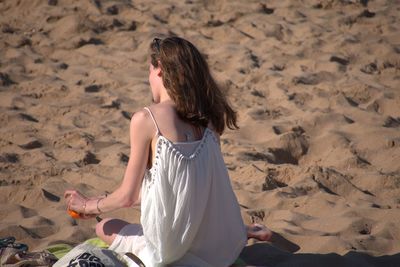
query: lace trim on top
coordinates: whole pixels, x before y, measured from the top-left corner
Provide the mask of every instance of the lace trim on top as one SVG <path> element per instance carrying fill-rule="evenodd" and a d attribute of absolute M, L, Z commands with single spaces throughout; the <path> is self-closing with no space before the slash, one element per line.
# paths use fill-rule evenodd
<path fill-rule="evenodd" d="M 156 142 L 156 149 L 155 156 L 152 167 L 146 171 L 145 179 L 149 182 L 148 186 L 154 182 L 154 178 L 153 176 L 157 170 L 159 164 L 160 158 L 161 149 L 163 145 L 166 145 L 169 152 L 180 158 L 190 161 L 195 159 L 199 155 L 207 140 L 210 135 L 215 142 L 218 146 L 218 141 L 213 132 L 209 128 L 205 128 L 205 130 L 202 139 L 194 142 L 186 142 L 187 143 L 194 143 L 198 142 L 198 144 L 191 155 L 188 156 L 183 154 L 177 147 L 176 149 L 175 143 L 171 141 L 162 135 L 159 135 Z M 176 144 L 181 144 L 186 143 L 184 142 L 180 142 Z"/>

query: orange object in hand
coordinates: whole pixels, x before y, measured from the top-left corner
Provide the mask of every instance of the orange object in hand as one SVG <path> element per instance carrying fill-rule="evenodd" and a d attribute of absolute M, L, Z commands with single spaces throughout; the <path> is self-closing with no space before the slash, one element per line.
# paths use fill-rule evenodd
<path fill-rule="evenodd" d="M 79 219 L 82 218 L 80 214 L 80 213 L 77 212 L 69 209 L 67 211 L 70 216 L 75 219 Z"/>

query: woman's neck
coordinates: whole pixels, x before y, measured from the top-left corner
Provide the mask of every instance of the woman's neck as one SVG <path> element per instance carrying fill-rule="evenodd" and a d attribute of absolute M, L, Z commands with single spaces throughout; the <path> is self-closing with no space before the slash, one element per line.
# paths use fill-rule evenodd
<path fill-rule="evenodd" d="M 166 91 L 165 90 L 162 94 L 161 92 L 160 99 L 159 103 L 167 103 L 169 102 L 174 103 L 172 99 L 170 97 Z"/>

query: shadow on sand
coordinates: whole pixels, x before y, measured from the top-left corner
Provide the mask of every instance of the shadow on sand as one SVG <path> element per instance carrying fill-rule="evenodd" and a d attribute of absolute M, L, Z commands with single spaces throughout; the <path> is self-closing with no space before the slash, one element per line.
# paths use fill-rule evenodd
<path fill-rule="evenodd" d="M 376 257 L 360 252 L 352 251 L 342 256 L 336 253 L 322 254 L 304 253 L 292 254 L 300 249 L 300 247 L 276 233 L 274 233 L 274 239 L 271 240 L 271 243 L 256 243 L 245 247 L 240 256 L 248 265 L 255 266 L 291 266 L 295 267 L 299 266 L 316 267 L 370 267 L 374 266 L 391 267 L 400 266 L 400 254 L 388 255 Z"/>

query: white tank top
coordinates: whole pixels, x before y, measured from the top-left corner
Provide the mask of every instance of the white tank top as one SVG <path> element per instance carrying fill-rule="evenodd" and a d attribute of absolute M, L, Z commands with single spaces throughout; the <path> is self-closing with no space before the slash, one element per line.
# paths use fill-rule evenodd
<path fill-rule="evenodd" d="M 234 262 L 247 242 L 246 229 L 241 217 L 239 205 L 232 189 L 226 167 L 221 154 L 219 143 L 212 130 L 206 128 L 201 140 L 193 142 L 175 144 L 163 136 L 160 132 L 156 121 L 150 110 L 146 108 L 150 114 L 157 129 L 157 137 L 155 156 L 152 168 L 146 171 L 142 186 L 141 198 L 141 220 L 146 246 L 139 254 L 146 266 L 163 266 L 167 265 L 180 266 L 228 266 Z"/>

